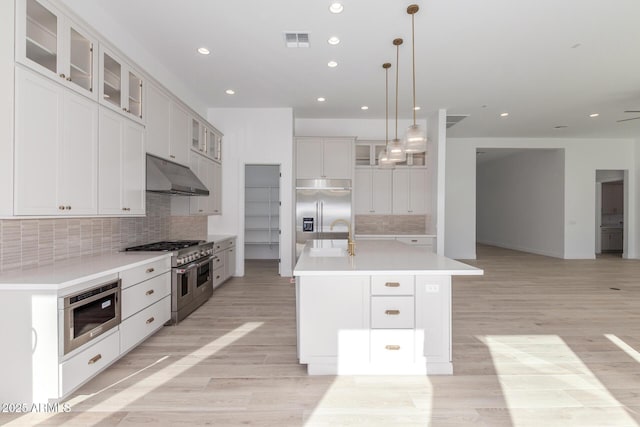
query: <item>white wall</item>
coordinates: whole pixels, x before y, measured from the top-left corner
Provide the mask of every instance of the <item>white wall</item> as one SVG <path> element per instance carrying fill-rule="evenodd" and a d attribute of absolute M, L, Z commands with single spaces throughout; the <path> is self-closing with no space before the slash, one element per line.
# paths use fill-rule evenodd
<path fill-rule="evenodd" d="M 477 163 L 477 241 L 485 244 L 561 258 L 564 254 L 564 150 L 524 150 L 513 154 L 492 160 Z"/>
<path fill-rule="evenodd" d="M 282 175 L 280 193 L 280 198 L 282 202 L 280 224 L 282 232 L 281 239 L 281 276 L 292 276 L 293 260 L 292 254 L 293 240 L 292 224 L 293 219 L 293 114 L 290 108 L 250 108 L 248 109 L 208 109 L 208 120 L 224 133 L 223 144 L 223 172 L 222 215 L 209 217 L 208 230 L 210 234 L 234 234 L 238 236 L 237 267 L 236 274 L 242 276 L 244 272 L 244 198 L 245 164 L 279 164 Z"/>
<path fill-rule="evenodd" d="M 445 231 L 445 254 L 450 257 L 460 259 L 474 259 L 476 236 L 475 224 L 476 206 L 476 148 L 544 148 L 565 150 L 565 198 L 564 205 L 565 217 L 564 224 L 565 258 L 586 259 L 595 258 L 595 238 L 594 234 L 595 222 L 594 208 L 595 202 L 595 169 L 629 169 L 629 218 L 637 218 L 637 186 L 635 154 L 635 141 L 626 139 L 581 139 L 489 138 L 452 138 L 447 140 L 445 211 L 446 218 Z M 624 239 L 630 244 L 626 257 L 637 258 L 639 253 L 636 249 L 637 223 L 630 223 Z"/>
<path fill-rule="evenodd" d="M 385 140 L 385 119 L 301 119 L 299 118 L 295 120 L 295 136 L 351 136 L 363 140 Z M 402 139 L 406 130 L 413 122 L 412 120 L 398 120 L 398 137 Z M 393 139 L 395 132 L 395 121 L 389 121 L 389 139 Z M 416 122 L 426 128 L 426 120 L 419 120 Z"/>

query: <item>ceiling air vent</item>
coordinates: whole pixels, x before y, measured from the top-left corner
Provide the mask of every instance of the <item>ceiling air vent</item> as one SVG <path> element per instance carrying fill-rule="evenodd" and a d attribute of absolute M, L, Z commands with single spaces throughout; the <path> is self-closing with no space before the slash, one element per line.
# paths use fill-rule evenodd
<path fill-rule="evenodd" d="M 446 118 L 446 129 L 450 128 L 465 119 L 469 115 L 448 115 Z"/>
<path fill-rule="evenodd" d="M 288 48 L 309 48 L 309 33 L 295 32 L 285 32 L 285 43 Z"/>

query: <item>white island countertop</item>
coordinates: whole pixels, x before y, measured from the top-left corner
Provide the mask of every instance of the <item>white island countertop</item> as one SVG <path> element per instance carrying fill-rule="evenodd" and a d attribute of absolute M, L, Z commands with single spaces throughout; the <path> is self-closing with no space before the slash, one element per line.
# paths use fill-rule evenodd
<path fill-rule="evenodd" d="M 483 275 L 483 270 L 477 268 L 434 253 L 429 249 L 407 245 L 400 242 L 387 240 L 363 240 L 356 241 L 355 256 L 311 256 L 310 251 L 315 241 L 308 242 L 300 256 L 293 272 L 294 276 L 331 276 L 338 275 L 342 276 L 369 275 Z"/>
<path fill-rule="evenodd" d="M 0 274 L 0 290 L 45 291 L 56 292 L 111 274 L 117 273 L 122 270 L 139 266 L 149 262 L 157 261 L 172 255 L 166 252 L 134 252 L 120 252 L 111 254 L 99 255 L 68 260 L 32 269 L 17 271 L 12 271 Z"/>

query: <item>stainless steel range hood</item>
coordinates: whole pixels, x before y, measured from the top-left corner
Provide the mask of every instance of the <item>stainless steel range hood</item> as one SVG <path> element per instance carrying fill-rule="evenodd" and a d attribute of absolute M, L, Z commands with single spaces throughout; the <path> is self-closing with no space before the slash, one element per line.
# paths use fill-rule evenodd
<path fill-rule="evenodd" d="M 176 195 L 197 196 L 209 196 L 209 191 L 206 187 L 188 167 L 157 157 L 153 155 L 147 154 L 146 169 L 147 191 L 152 192 Z"/>

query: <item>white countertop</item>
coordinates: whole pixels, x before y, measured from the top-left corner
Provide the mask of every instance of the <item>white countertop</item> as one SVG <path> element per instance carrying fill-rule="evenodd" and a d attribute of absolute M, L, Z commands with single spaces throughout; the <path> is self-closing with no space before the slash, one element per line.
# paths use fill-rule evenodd
<path fill-rule="evenodd" d="M 217 242 L 225 240 L 232 238 L 236 238 L 238 236 L 234 235 L 220 235 L 212 234 L 207 236 L 207 242 Z"/>
<path fill-rule="evenodd" d="M 171 253 L 131 252 L 119 252 L 121 253 L 108 254 L 62 261 L 57 263 L 32 269 L 17 271 L 12 271 L 0 274 L 0 290 L 20 290 L 31 291 L 38 290 L 55 292 L 130 268 L 171 256 Z"/>
<path fill-rule="evenodd" d="M 433 253 L 430 249 L 407 245 L 400 242 L 388 240 L 365 240 L 356 242 L 355 256 L 311 256 L 310 251 L 313 241 L 307 243 L 294 269 L 293 276 L 368 275 L 385 275 L 389 274 L 402 275 L 483 275 L 483 270 L 468 265 Z"/>
<path fill-rule="evenodd" d="M 435 238 L 437 236 L 434 234 L 401 234 L 396 233 L 392 234 L 356 234 L 355 237 L 356 241 L 359 237 L 364 238 L 388 238 L 403 237 L 412 238 L 431 237 Z"/>

